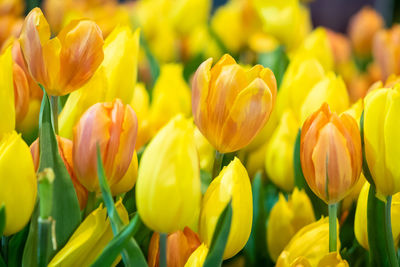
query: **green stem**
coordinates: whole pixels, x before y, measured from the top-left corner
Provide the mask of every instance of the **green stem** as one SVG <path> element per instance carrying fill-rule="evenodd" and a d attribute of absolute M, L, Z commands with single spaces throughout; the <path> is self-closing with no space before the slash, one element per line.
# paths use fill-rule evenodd
<path fill-rule="evenodd" d="M 392 232 L 391 219 L 391 210 L 392 196 L 388 196 L 387 198 L 387 202 L 385 204 L 385 226 L 386 224 L 385 231 L 385 236 L 386 244 L 388 252 L 388 257 L 390 265 L 391 266 L 399 266 L 398 264 L 398 260 L 396 254 Z"/>
<path fill-rule="evenodd" d="M 58 96 L 51 96 L 51 102 L 53 118 L 53 123 L 56 135 L 57 133 L 58 135 Z"/>
<path fill-rule="evenodd" d="M 43 267 L 47 266 L 50 252 L 53 249 L 50 247 L 52 243 L 51 239 L 52 235 L 52 227 L 53 221 L 51 217 L 44 219 L 40 217 L 38 219 L 38 248 L 37 252 L 38 258 L 38 265 L 39 267 Z"/>
<path fill-rule="evenodd" d="M 329 252 L 336 252 L 337 248 L 337 203 L 333 203 L 335 204 L 330 204 L 328 205 L 329 211 Z"/>
<path fill-rule="evenodd" d="M 223 158 L 224 154 L 219 152 L 216 149 L 215 154 L 214 162 L 213 166 L 212 179 L 216 178 L 218 175 L 221 169 Z"/>
<path fill-rule="evenodd" d="M 160 233 L 159 244 L 159 248 L 160 252 L 159 257 L 159 266 L 162 267 L 167 267 L 167 234 L 161 233 Z"/>
<path fill-rule="evenodd" d="M 95 209 L 96 199 L 96 193 L 94 192 L 89 192 L 87 203 L 85 210 L 85 218 Z"/>

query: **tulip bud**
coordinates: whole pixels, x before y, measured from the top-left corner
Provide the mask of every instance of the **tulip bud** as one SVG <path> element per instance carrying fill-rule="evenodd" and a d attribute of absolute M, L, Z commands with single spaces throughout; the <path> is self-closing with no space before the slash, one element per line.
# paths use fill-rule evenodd
<path fill-rule="evenodd" d="M 355 236 L 360 245 L 367 250 L 369 250 L 367 227 L 366 221 L 367 215 L 367 210 L 368 196 L 370 185 L 368 182 L 365 182 L 361 190 L 358 198 L 355 216 L 354 221 L 354 230 Z M 392 233 L 394 244 L 398 244 L 400 237 L 400 193 L 395 193 L 392 198 L 391 209 L 391 217 Z"/>
<path fill-rule="evenodd" d="M 390 29 L 386 30 L 382 29 L 375 34 L 373 42 L 373 54 L 374 58 L 381 70 L 383 79 L 388 78 L 390 74 L 400 74 L 400 25 L 396 24 Z"/>
<path fill-rule="evenodd" d="M 374 36 L 378 31 L 384 27 L 384 22 L 382 16 L 372 8 L 368 6 L 366 6 L 356 13 L 356 14 L 352 16 L 349 22 L 348 32 L 355 54 L 362 56 L 367 56 L 371 54 L 372 50 L 372 44 Z"/>
<path fill-rule="evenodd" d="M 360 135 L 357 124 L 353 117 L 345 113 L 339 116 L 331 111 L 328 104 L 324 103 L 319 110 L 315 112 L 307 119 L 303 125 L 301 133 L 300 154 L 301 165 L 306 180 L 309 186 L 316 195 L 328 204 L 336 203 L 344 198 L 351 190 L 358 180 L 360 176 L 362 162 L 361 143 Z"/>
<path fill-rule="evenodd" d="M 73 148 L 73 164 L 76 175 L 79 181 L 91 192 L 95 192 L 100 191 L 97 173 L 97 145 L 99 145 L 102 160 L 109 186 L 111 187 L 119 182 L 127 171 L 132 160 L 137 132 L 137 121 L 136 116 L 133 110 L 129 105 L 125 105 L 118 99 L 112 102 L 98 103 L 89 108 L 82 116 L 74 129 Z"/>
<path fill-rule="evenodd" d="M 277 87 L 275 77 L 270 69 L 257 65 L 247 71 L 238 65 L 232 57 L 228 55 L 224 55 L 211 69 L 212 59 L 209 59 L 201 64 L 197 70 L 193 79 L 192 102 L 192 109 L 194 120 L 198 128 L 209 141 L 219 152 L 224 153 L 232 152 L 240 149 L 249 144 L 263 127 L 267 121 L 272 110 L 275 100 Z"/>
<path fill-rule="evenodd" d="M 400 158 L 399 159 L 400 149 L 398 138 L 400 135 L 400 129 L 397 125 L 400 112 L 400 89 L 397 85 L 394 89 L 388 88 L 380 89 L 371 91 L 364 99 L 364 134 L 365 156 L 378 196 L 388 196 L 400 192 L 400 174 L 399 170 Z"/>
<path fill-rule="evenodd" d="M 179 230 L 173 233 L 168 235 L 167 240 L 167 266 L 176 267 L 183 267 L 192 253 L 200 246 L 200 241 L 198 235 L 189 228 L 185 227 L 183 231 Z M 159 266 L 159 240 L 160 236 L 158 232 L 154 232 L 150 242 L 148 253 L 148 263 L 149 267 L 154 267 Z"/>
<path fill-rule="evenodd" d="M 86 206 L 88 198 L 88 192 L 84 186 L 77 180 L 73 167 L 72 155 L 72 151 L 73 145 L 71 140 L 58 136 L 57 137 L 58 149 L 59 153 L 70 176 L 76 192 L 80 206 L 80 209 L 83 210 Z M 30 148 L 36 172 L 38 170 L 39 164 L 40 153 L 39 146 L 39 142 L 37 138 L 31 145 Z"/>
<path fill-rule="evenodd" d="M 269 215 L 267 231 L 267 241 L 269 254 L 274 261 L 276 261 L 283 250 L 295 233 L 303 227 L 315 221 L 314 213 L 311 202 L 306 193 L 295 188 L 291 196 L 287 202 L 285 198 L 281 193 L 279 196 L 279 200 L 273 207 Z"/>
<path fill-rule="evenodd" d="M 328 217 L 321 219 L 306 226 L 299 230 L 293 237 L 278 258 L 276 265 L 277 267 L 296 266 L 316 266 L 325 255 L 329 253 L 329 222 Z M 337 247 L 338 252 L 340 248 L 340 241 L 338 236 L 337 238 L 338 242 Z M 303 262 L 303 265 L 299 265 L 293 264 L 297 261 Z M 304 262 L 308 262 L 310 265 L 304 265 Z"/>
<path fill-rule="evenodd" d="M 86 83 L 92 76 L 103 60 L 103 39 L 101 31 L 97 25 L 93 22 L 88 20 L 77 20 L 70 22 L 56 37 L 50 40 L 51 30 L 42 12 L 39 8 L 34 8 L 26 17 L 21 33 L 20 40 L 22 51 L 29 70 L 36 82 L 42 84 L 45 88 L 49 95 L 65 95 L 77 89 Z"/>
<path fill-rule="evenodd" d="M 4 231 L 4 235 L 8 236 L 21 230 L 29 221 L 36 203 L 37 183 L 34 166 L 28 147 L 20 135 L 13 131 L 14 132 L 4 134 L 0 141 L 0 182 L 1 186 L 0 193 L 0 203 L 5 204 L 6 222 Z"/>
<path fill-rule="evenodd" d="M 252 192 L 249 178 L 246 170 L 239 159 L 235 158 L 228 166 L 224 167 L 220 173 L 212 182 L 209 186 L 203 198 L 199 226 L 199 233 L 202 241 L 209 247 L 211 244 L 217 222 L 219 217 L 230 200 L 232 200 L 232 218 L 230 231 L 224 253 L 223 258 L 226 259 L 230 258 L 237 254 L 245 245 L 250 235 L 252 224 L 253 211 L 252 196 Z"/>
<path fill-rule="evenodd" d="M 180 230 L 187 226 L 193 229 L 197 228 L 197 222 L 200 210 L 201 190 L 199 164 L 193 133 L 193 126 L 192 122 L 186 119 L 182 115 L 178 115 L 159 131 L 149 144 L 143 154 L 141 160 L 138 172 L 138 178 L 136 186 L 136 202 L 139 214 L 144 223 L 153 230 L 162 233 L 171 233 L 175 231 Z"/>
<path fill-rule="evenodd" d="M 293 152 L 298 131 L 298 123 L 291 110 L 287 110 L 283 115 L 280 122 L 268 143 L 267 148 L 265 162 L 265 170 L 272 182 L 280 188 L 288 192 L 292 190 L 294 186 L 294 175 Z"/>
<path fill-rule="evenodd" d="M 207 256 L 209 250 L 207 246 L 203 243 L 190 255 L 190 256 L 186 263 L 184 267 L 202 267 L 204 263 Z"/>
<path fill-rule="evenodd" d="M 67 243 L 54 257 L 49 264 L 48 267 L 61 266 L 90 266 L 102 252 L 104 249 L 114 237 L 109 217 L 107 215 L 107 209 L 101 205 L 88 216 L 87 216 L 70 238 Z M 121 199 L 115 203 L 115 207 L 124 225 L 129 224 L 129 217 Z M 119 255 L 112 266 L 116 266 L 121 259 Z"/>
<path fill-rule="evenodd" d="M 0 108 L 0 112 L 2 116 L 0 123 L 0 138 L 5 133 L 9 133 L 15 129 L 15 113 L 14 98 L 13 75 L 13 65 L 12 61 L 11 48 L 8 48 L 4 53 L 0 55 Z"/>

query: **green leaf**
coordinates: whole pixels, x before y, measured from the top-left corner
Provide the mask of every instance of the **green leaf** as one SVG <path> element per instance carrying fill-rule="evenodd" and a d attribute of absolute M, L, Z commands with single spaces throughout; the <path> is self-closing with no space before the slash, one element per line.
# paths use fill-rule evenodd
<path fill-rule="evenodd" d="M 266 67 L 270 68 L 273 72 L 275 76 L 277 83 L 278 88 L 280 87 L 284 74 L 289 63 L 289 60 L 285 52 L 285 50 L 283 46 L 279 46 L 277 49 L 271 52 L 267 53 L 263 53 L 259 55 L 259 63 L 265 67 Z"/>
<path fill-rule="evenodd" d="M 39 142 L 40 154 L 39 173 L 46 168 L 51 168 L 54 170 L 55 178 L 53 186 L 53 192 L 51 217 L 55 220 L 55 228 L 57 249 L 50 251 L 50 255 L 54 255 L 57 251 L 63 247 L 80 223 L 81 219 L 78 199 L 69 174 L 58 151 L 58 146 L 52 122 L 52 114 L 50 102 L 46 93 L 44 93 L 40 111 L 39 126 Z M 37 260 L 37 225 L 38 213 L 36 210 L 31 219 L 31 227 L 26 245 L 24 250 L 23 263 L 24 266 L 32 266 L 36 264 Z M 35 210 L 39 209 L 37 204 Z"/>
<path fill-rule="evenodd" d="M 7 267 L 7 266 L 4 261 L 0 253 L 0 267 Z"/>
<path fill-rule="evenodd" d="M 296 186 L 300 189 L 304 189 L 307 194 L 311 200 L 316 218 L 320 218 L 323 214 L 325 217 L 328 213 L 327 206 L 322 200 L 318 198 L 310 188 L 307 183 L 303 174 L 301 165 L 300 156 L 300 148 L 301 130 L 299 130 L 296 140 L 295 144 L 294 153 L 294 162 L 295 182 L 295 186 Z"/>
<path fill-rule="evenodd" d="M 203 195 L 204 195 L 208 188 L 212 180 L 212 174 L 204 170 L 200 170 L 201 186 L 201 191 Z"/>
<path fill-rule="evenodd" d="M 128 225 L 124 227 L 122 231 L 117 234 L 107 245 L 103 250 L 101 254 L 91 266 L 94 267 L 111 266 L 114 261 L 124 248 L 131 239 L 132 241 L 132 236 L 138 231 L 140 224 L 140 219 L 138 213 Z M 147 266 L 146 261 L 141 259 L 144 257 L 139 248 L 128 255 L 130 259 L 131 266 Z"/>
<path fill-rule="evenodd" d="M 360 130 L 361 140 L 362 150 L 363 164 L 362 162 L 363 173 L 368 182 L 372 185 L 375 186 L 375 184 L 372 178 L 372 176 L 369 169 L 366 158 L 364 140 L 364 111 L 363 111 L 360 118 Z"/>
<path fill-rule="evenodd" d="M 115 237 L 124 229 L 123 223 L 116 210 L 109 185 L 108 185 L 104 169 L 102 162 L 100 150 L 98 143 L 97 145 L 97 167 L 99 182 L 104 202 L 107 209 L 107 212 L 110 219 L 110 223 Z M 147 266 L 146 261 L 139 247 L 134 238 L 130 237 L 123 247 L 122 254 L 123 260 L 126 266 Z"/>
<path fill-rule="evenodd" d="M 3 203 L 0 207 L 0 235 L 1 237 L 3 233 L 5 228 L 6 222 L 6 217 L 5 204 Z"/>
<path fill-rule="evenodd" d="M 140 47 L 143 48 L 147 58 L 148 62 L 150 66 L 151 82 L 150 87 L 151 89 L 154 85 L 160 74 L 160 68 L 159 63 L 151 51 L 151 50 L 146 40 L 142 34 L 140 36 Z M 151 90 L 149 92 L 150 98 L 152 97 Z"/>
<path fill-rule="evenodd" d="M 202 267 L 209 267 L 222 266 L 223 256 L 230 232 L 232 216 L 232 201 L 230 201 L 225 208 L 221 214 L 216 225 L 213 237 L 209 250 L 208 254 Z"/>
<path fill-rule="evenodd" d="M 29 229 L 29 224 L 25 227 L 19 232 L 12 236 L 8 244 L 8 258 L 7 256 L 8 261 L 7 263 L 9 267 L 16 267 L 21 266 L 22 262 L 22 257 L 25 243 L 28 235 Z"/>

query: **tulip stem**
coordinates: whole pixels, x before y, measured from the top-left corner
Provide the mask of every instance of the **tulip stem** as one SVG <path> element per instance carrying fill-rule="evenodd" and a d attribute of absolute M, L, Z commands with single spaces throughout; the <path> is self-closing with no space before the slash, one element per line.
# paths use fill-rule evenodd
<path fill-rule="evenodd" d="M 337 203 L 333 203 L 335 204 L 328 204 L 329 212 L 329 252 L 335 252 L 337 249 L 337 225 L 336 227 L 337 219 Z"/>
<path fill-rule="evenodd" d="M 160 232 L 159 245 L 159 252 L 160 250 L 159 259 L 159 266 L 162 267 L 167 267 L 167 234 L 161 233 Z"/>
<path fill-rule="evenodd" d="M 85 218 L 95 209 L 96 199 L 96 193 L 94 192 L 89 192 L 87 203 L 85 210 Z"/>
<path fill-rule="evenodd" d="M 213 166 L 212 179 L 216 178 L 218 175 L 221 169 L 223 158 L 224 154 L 216 150 L 215 153 L 214 163 Z"/>
<path fill-rule="evenodd" d="M 51 96 L 51 103 L 53 116 L 53 120 L 54 130 L 57 135 L 58 133 L 58 96 Z"/>
<path fill-rule="evenodd" d="M 398 260 L 396 254 L 392 232 L 391 219 L 391 210 L 392 196 L 388 196 L 385 205 L 385 226 L 386 224 L 385 231 L 385 238 L 388 251 L 388 257 L 390 265 L 391 266 L 399 266 L 398 264 Z"/>

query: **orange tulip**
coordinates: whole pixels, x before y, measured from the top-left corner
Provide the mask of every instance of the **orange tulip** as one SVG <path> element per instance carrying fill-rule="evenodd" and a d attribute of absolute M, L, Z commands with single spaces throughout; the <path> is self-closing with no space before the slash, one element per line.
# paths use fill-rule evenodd
<path fill-rule="evenodd" d="M 80 206 L 80 209 L 83 210 L 86 205 L 88 197 L 88 192 L 84 186 L 77 180 L 75 173 L 73 169 L 72 153 L 72 149 L 73 145 L 71 140 L 58 136 L 57 138 L 59 153 L 70 176 L 76 192 Z M 31 144 L 30 148 L 36 172 L 39 166 L 39 156 L 40 152 L 38 138 Z"/>
<path fill-rule="evenodd" d="M 183 231 L 180 230 L 168 235 L 167 240 L 167 266 L 172 267 L 184 267 L 187 261 L 190 256 L 200 245 L 200 241 L 199 236 L 188 227 L 185 227 Z M 159 266 L 159 233 L 154 232 L 150 242 L 148 253 L 148 263 L 149 267 L 154 267 Z"/>
<path fill-rule="evenodd" d="M 354 51 L 358 55 L 363 56 L 367 56 L 371 54 L 373 40 L 375 33 L 384 27 L 384 22 L 382 16 L 378 13 L 372 8 L 367 6 L 362 9 L 350 19 L 349 24 L 348 32 Z"/>
<path fill-rule="evenodd" d="M 257 65 L 250 69 L 246 70 L 237 64 L 233 58 L 226 54 L 211 68 L 212 62 L 211 58 L 201 64 L 194 75 L 192 89 L 192 110 L 195 122 L 200 131 L 219 152 L 224 153 L 232 152 L 240 149 L 249 144 L 263 127 L 267 121 L 274 105 L 276 96 L 277 87 L 275 77 L 270 69 Z"/>
<path fill-rule="evenodd" d="M 118 98 L 112 102 L 98 103 L 90 107 L 82 116 L 77 124 L 74 128 L 73 139 L 73 157 L 74 167 L 78 180 L 91 192 L 100 191 L 99 186 L 97 172 L 97 144 L 99 144 L 102 161 L 108 181 L 109 186 L 111 187 L 119 182 L 127 171 L 132 159 L 134 152 L 138 125 L 135 113 L 129 105 L 124 105 Z"/>
<path fill-rule="evenodd" d="M 356 183 L 360 176 L 362 162 L 361 145 L 361 139 L 357 124 L 354 118 L 349 115 L 344 113 L 339 116 L 331 111 L 328 104 L 324 103 L 321 107 L 306 120 L 301 130 L 300 156 L 302 169 L 306 180 L 309 186 L 316 195 L 328 204 L 333 204 L 343 199 L 351 190 Z"/>
<path fill-rule="evenodd" d="M 54 95 L 56 96 L 65 95 L 79 88 L 89 80 L 102 62 L 104 56 L 103 51 L 103 39 L 101 30 L 93 21 L 87 20 L 75 20 L 70 22 L 65 28 L 61 30 L 57 37 L 50 39 L 51 34 L 49 25 L 42 12 L 39 8 L 34 8 L 25 19 L 20 38 L 21 47 L 30 72 L 35 81 L 43 85 L 49 95 Z"/>
<path fill-rule="evenodd" d="M 29 88 L 27 79 L 25 74 L 22 69 L 19 65 L 14 63 L 13 66 L 13 76 L 14 92 L 14 96 L 16 116 L 16 121 L 18 122 L 22 121 L 26 114 L 27 114 L 29 106 Z"/>
<path fill-rule="evenodd" d="M 343 64 L 350 60 L 351 56 L 351 50 L 350 43 L 347 37 L 344 35 L 340 33 L 332 31 L 328 29 L 327 28 L 327 33 L 328 39 L 330 43 L 334 58 L 336 66 Z"/>
<path fill-rule="evenodd" d="M 19 17 L 7 13 L 5 14 L 0 14 L 0 48 L 2 45 L 10 36 L 17 37 L 19 36 L 23 23 L 23 19 Z"/>

